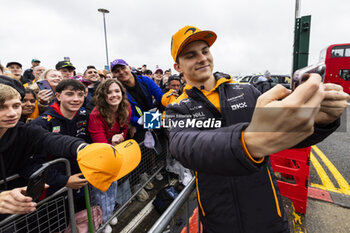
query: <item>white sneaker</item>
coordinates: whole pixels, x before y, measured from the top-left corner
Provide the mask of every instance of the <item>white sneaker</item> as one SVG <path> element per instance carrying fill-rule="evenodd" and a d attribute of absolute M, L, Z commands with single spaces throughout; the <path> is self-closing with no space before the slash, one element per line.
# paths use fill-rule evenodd
<path fill-rule="evenodd" d="M 157 174 L 156 174 L 155 178 L 159 181 L 163 180 L 163 178 L 164 178 L 160 172 Z"/>
<path fill-rule="evenodd" d="M 152 182 L 148 181 L 149 179 L 149 177 L 147 173 L 143 173 L 140 175 L 140 179 L 141 183 L 148 183 L 145 185 L 145 189 L 148 190 L 150 190 L 154 188 L 154 186 Z"/>
<path fill-rule="evenodd" d="M 109 225 L 107 225 L 104 230 L 104 233 L 112 233 L 112 227 Z"/>
<path fill-rule="evenodd" d="M 112 226 L 113 226 L 117 224 L 118 222 L 118 221 L 117 217 L 115 217 L 108 223 Z"/>
<path fill-rule="evenodd" d="M 145 200 L 149 199 L 149 194 L 144 190 L 146 189 L 142 189 L 136 196 L 137 199 L 142 202 L 147 201 Z"/>

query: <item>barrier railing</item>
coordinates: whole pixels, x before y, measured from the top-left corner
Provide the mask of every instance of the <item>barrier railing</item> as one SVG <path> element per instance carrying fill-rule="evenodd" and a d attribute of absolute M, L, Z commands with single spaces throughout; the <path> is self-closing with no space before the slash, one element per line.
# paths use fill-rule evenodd
<path fill-rule="evenodd" d="M 147 148 L 144 143 L 140 143 L 142 158 L 138 167 L 131 173 L 114 184 L 112 184 L 110 189 L 116 189 L 110 193 L 104 193 L 96 189 L 88 184 L 88 189 L 89 201 L 92 207 L 99 205 L 102 207 L 106 205 L 113 208 L 106 212 L 102 208 L 102 216 L 97 216 L 93 213 L 97 208 L 91 208 L 91 221 L 89 221 L 89 225 L 96 229 L 97 233 L 102 232 L 107 225 L 111 222 L 114 217 L 118 217 L 126 210 L 128 206 L 148 184 L 165 167 L 168 154 L 168 143 L 165 137 L 159 137 L 157 148 Z M 64 187 L 56 192 L 52 195 L 39 202 L 35 212 L 24 215 L 12 215 L 0 222 L 0 233 L 17 232 L 62 232 L 69 227 L 73 233 L 77 232 L 72 189 Z M 63 158 L 44 163 L 50 166 L 55 163 L 64 162 L 66 167 L 66 175 L 70 177 L 71 171 L 69 161 Z M 103 223 L 98 226 L 93 226 L 96 222 L 94 217 L 103 217 Z M 6 179 L 7 182 L 18 178 L 20 176 L 16 175 Z M 117 196 L 112 196 L 109 201 L 107 199 L 110 194 Z M 66 203 L 68 200 L 68 208 Z M 67 216 L 69 216 L 69 223 L 67 217 Z M 90 232 L 94 231 L 92 228 Z"/>
<path fill-rule="evenodd" d="M 198 215 L 198 211 L 196 198 L 195 185 L 195 176 L 190 182 L 181 192 L 178 196 L 161 216 L 147 233 L 162 233 L 167 232 L 174 233 L 172 232 L 191 233 L 201 233 L 201 225 L 199 221 Z"/>
<path fill-rule="evenodd" d="M 15 214 L 11 215 L 0 222 L 0 233 L 5 233 L 24 232 L 28 233 L 35 232 L 57 232 L 65 230 L 68 226 L 67 215 L 71 224 L 72 232 L 76 233 L 76 225 L 74 213 L 74 203 L 72 190 L 64 187 L 54 193 L 50 196 L 38 202 L 37 211 L 23 215 Z M 70 177 L 71 172 L 69 160 L 62 158 L 45 163 L 44 165 L 50 166 L 57 163 L 64 163 L 66 168 L 66 175 Z M 6 178 L 6 182 L 12 181 L 20 177 L 15 175 L 10 177 Z M 68 199 L 68 214 L 66 207 L 66 199 Z M 38 170 L 44 169 L 44 166 Z"/>
<path fill-rule="evenodd" d="M 157 149 L 146 147 L 143 142 L 139 144 L 141 151 L 141 161 L 138 167 L 128 175 L 112 184 L 110 188 L 104 193 L 89 185 L 89 193 L 91 206 L 100 206 L 102 210 L 103 222 L 96 231 L 96 233 L 102 232 L 107 225 L 111 222 L 114 217 L 117 217 L 125 211 L 127 207 L 139 194 L 145 187 L 149 186 L 149 182 L 153 180 L 158 173 L 165 167 L 167 154 L 168 154 L 168 143 L 164 137 L 159 137 L 158 145 L 156 145 Z M 92 218 L 97 217 L 92 212 Z M 91 222 L 95 222 L 94 218 Z"/>

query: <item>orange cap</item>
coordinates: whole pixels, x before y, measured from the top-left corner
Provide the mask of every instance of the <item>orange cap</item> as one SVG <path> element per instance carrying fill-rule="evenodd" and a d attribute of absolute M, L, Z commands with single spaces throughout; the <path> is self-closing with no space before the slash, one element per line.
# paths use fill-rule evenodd
<path fill-rule="evenodd" d="M 185 26 L 175 33 L 172 37 L 171 46 L 171 50 L 172 56 L 175 62 L 178 56 L 184 47 L 190 43 L 194 41 L 202 40 L 207 42 L 210 47 L 215 41 L 217 37 L 217 36 L 214 32 L 210 31 L 203 31 L 196 27 L 192 26 Z"/>
<path fill-rule="evenodd" d="M 125 176 L 137 167 L 141 160 L 141 151 L 137 142 L 131 139 L 123 142 L 114 147 L 108 144 L 102 143 L 94 143 L 87 146 L 78 152 L 77 160 L 80 168 L 86 180 L 96 188 L 104 192 L 110 187 L 111 183 Z"/>

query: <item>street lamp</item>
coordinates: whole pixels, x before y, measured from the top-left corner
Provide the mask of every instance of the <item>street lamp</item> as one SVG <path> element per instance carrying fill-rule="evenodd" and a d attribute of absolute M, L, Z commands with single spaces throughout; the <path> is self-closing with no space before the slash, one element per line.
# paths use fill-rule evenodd
<path fill-rule="evenodd" d="M 107 13 L 108 13 L 110 12 L 106 9 L 101 8 L 97 10 L 99 11 L 97 12 L 101 12 L 103 15 L 104 28 L 105 40 L 106 53 L 107 67 L 109 67 L 108 51 L 107 44 L 107 37 L 106 30 L 105 15 Z"/>

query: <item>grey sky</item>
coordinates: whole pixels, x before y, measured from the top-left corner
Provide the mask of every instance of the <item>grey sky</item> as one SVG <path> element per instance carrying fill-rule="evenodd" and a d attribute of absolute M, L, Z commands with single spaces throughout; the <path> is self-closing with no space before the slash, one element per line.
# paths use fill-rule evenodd
<path fill-rule="evenodd" d="M 67 56 L 71 57 L 71 62 L 82 72 L 87 65 L 94 65 L 101 70 L 106 63 L 102 14 L 97 12 L 97 8 L 106 8 L 111 12 L 106 15 L 107 32 L 110 61 L 119 58 L 124 58 L 131 66 L 139 67 L 145 63 L 153 72 L 157 64 L 163 69 L 172 68 L 174 63 L 170 54 L 170 42 L 172 34 L 185 25 L 193 25 L 202 29 L 212 30 L 217 33 L 218 37 L 211 50 L 214 57 L 214 69 L 232 74 L 245 74 L 263 72 L 267 69 L 274 73 L 289 74 L 291 69 L 293 35 L 295 11 L 295 0 L 243 0 L 239 1 L 227 0 L 178 0 L 174 1 L 162 0 L 130 0 L 126 1 L 98 0 L 63 0 L 57 1 L 31 0 L 2 1 L 0 19 L 0 60 L 3 65 L 10 61 L 20 61 L 25 69 L 30 67 L 31 58 L 38 58 L 46 68 L 53 68 L 57 62 Z M 349 14 L 345 9 L 350 9 L 350 0 L 301 0 L 301 15 L 312 15 L 309 64 L 314 63 L 318 60 L 319 52 L 330 44 L 350 42 L 349 19 Z"/>

